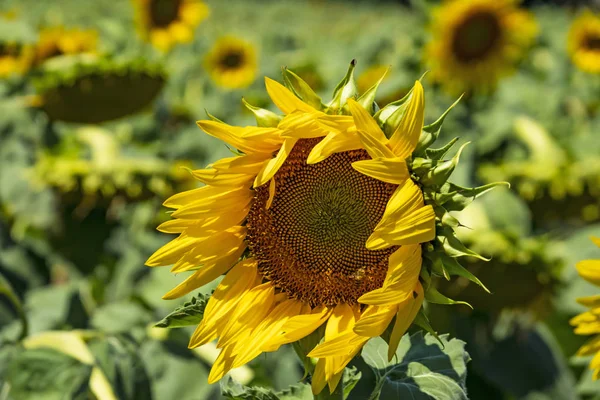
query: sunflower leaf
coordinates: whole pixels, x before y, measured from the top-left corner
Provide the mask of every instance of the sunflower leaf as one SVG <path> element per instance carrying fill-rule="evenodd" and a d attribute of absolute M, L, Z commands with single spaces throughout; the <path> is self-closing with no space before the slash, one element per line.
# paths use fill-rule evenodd
<path fill-rule="evenodd" d="M 312 400 L 313 397 L 310 385 L 301 383 L 291 386 L 283 391 L 277 392 L 264 387 L 247 387 L 237 382 L 228 376 L 220 382 L 221 390 L 221 395 L 229 399 L 236 400 Z"/>
<path fill-rule="evenodd" d="M 471 359 L 464 349 L 465 343 L 457 339 L 449 339 L 447 335 L 442 335 L 438 339 L 433 335 L 418 332 L 412 335 L 404 335 L 401 340 L 392 362 L 387 362 L 387 345 L 382 338 L 373 338 L 363 348 L 362 357 L 371 368 L 376 376 L 376 385 L 368 400 L 395 398 L 406 398 L 420 400 L 428 400 L 433 398 L 443 400 L 466 400 L 466 363 Z"/>
<path fill-rule="evenodd" d="M 192 325 L 196 325 L 202 321 L 205 308 L 210 296 L 208 295 L 199 294 L 197 297 L 193 297 L 190 301 L 179 307 L 162 319 L 162 320 L 155 324 L 155 327 L 164 328 L 171 328 L 182 327 Z"/>

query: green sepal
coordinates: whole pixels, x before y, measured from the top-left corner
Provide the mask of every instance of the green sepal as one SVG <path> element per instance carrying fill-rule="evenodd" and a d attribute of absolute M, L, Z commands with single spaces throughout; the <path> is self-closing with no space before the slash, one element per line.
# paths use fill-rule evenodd
<path fill-rule="evenodd" d="M 462 226 L 458 220 L 450 214 L 447 211 L 444 207 L 436 205 L 433 206 L 434 211 L 439 223 L 445 226 L 452 228 L 457 228 Z"/>
<path fill-rule="evenodd" d="M 490 260 L 469 249 L 457 238 L 453 229 L 439 225 L 438 224 L 436 231 L 436 236 L 435 240 L 437 245 L 444 249 L 447 255 L 451 257 L 471 256 L 487 262 Z"/>
<path fill-rule="evenodd" d="M 420 327 L 430 334 L 435 337 L 438 342 L 444 347 L 444 344 L 440 338 L 437 332 L 432 327 L 428 318 L 425 313 L 423 308 L 421 308 L 414 319 L 413 324 Z"/>
<path fill-rule="evenodd" d="M 455 156 L 451 159 L 440 163 L 434 166 L 428 173 L 421 177 L 420 181 L 422 185 L 429 186 L 440 186 L 444 184 L 449 178 L 458 164 L 461 154 L 464 149 L 470 142 L 467 142 L 460 147 Z"/>
<path fill-rule="evenodd" d="M 448 211 L 461 211 L 467 206 L 478 196 L 482 195 L 498 186 L 503 186 L 510 187 L 509 182 L 496 182 L 473 188 L 467 188 L 448 182 L 442 186 L 440 190 L 440 196 L 437 196 L 436 203 L 443 206 Z"/>
<path fill-rule="evenodd" d="M 316 94 L 313 90 L 303 79 L 293 72 L 286 68 L 282 68 L 282 73 L 285 86 L 289 89 L 298 97 L 306 103 L 318 110 L 324 109 L 325 107 L 322 103 L 321 97 Z"/>
<path fill-rule="evenodd" d="M 348 111 L 341 108 L 345 107 L 348 99 L 356 96 L 358 90 L 354 78 L 354 71 L 356 64 L 356 60 L 352 60 L 345 76 L 344 77 L 334 90 L 333 97 L 331 101 L 326 105 L 327 107 L 326 112 L 330 114 L 343 113 L 341 112 L 348 113 Z"/>
<path fill-rule="evenodd" d="M 292 344 L 294 350 L 301 361 L 303 365 L 304 369 L 304 375 L 303 379 L 314 372 L 315 364 L 316 366 L 317 359 L 313 359 L 307 356 L 310 351 L 316 347 L 321 341 L 324 336 L 325 332 L 325 325 L 321 325 L 319 328 L 309 335 L 297 341 Z"/>
<path fill-rule="evenodd" d="M 172 328 L 181 327 L 199 324 L 203 318 L 205 307 L 211 296 L 200 294 L 196 297 L 192 297 L 190 301 L 177 308 L 160 321 L 155 324 L 155 327 L 164 328 Z"/>
<path fill-rule="evenodd" d="M 461 265 L 456 258 L 450 257 L 441 251 L 439 254 L 439 258 L 443 265 L 444 271 L 453 276 L 459 276 L 465 278 L 479 286 L 487 292 L 491 294 L 490 290 L 473 274 L 468 270 Z"/>
<path fill-rule="evenodd" d="M 443 158 L 446 154 L 454 145 L 459 139 L 458 137 L 453 139 L 452 140 L 442 147 L 438 149 L 426 149 L 426 156 L 430 159 L 435 160 L 439 160 Z"/>
<path fill-rule="evenodd" d="M 391 138 L 399 125 L 404 115 L 408 101 L 409 101 L 413 93 L 413 88 L 401 99 L 395 102 L 390 103 L 383 108 L 380 112 L 376 114 L 375 118 L 382 122 L 383 131 L 387 138 Z"/>
<path fill-rule="evenodd" d="M 442 294 L 434 287 L 430 287 L 425 293 L 425 300 L 431 303 L 445 305 L 453 305 L 462 304 L 467 306 L 473 309 L 473 308 L 469 303 L 462 301 L 458 301 L 451 299 L 446 296 Z"/>
<path fill-rule="evenodd" d="M 411 160 L 407 158 L 407 164 L 410 170 L 415 174 L 421 176 L 427 173 L 433 166 L 433 160 L 426 158 L 416 157 Z"/>
<path fill-rule="evenodd" d="M 375 102 L 375 97 L 379 86 L 385 77 L 388 72 L 390 68 L 388 67 L 384 73 L 374 85 L 372 86 L 358 98 L 357 102 L 364 108 L 372 115 L 377 112 L 377 106 Z"/>
<path fill-rule="evenodd" d="M 427 148 L 433 144 L 438 138 L 444 121 L 447 116 L 452 109 L 459 103 L 463 96 L 461 95 L 436 121 L 431 124 L 424 126 L 423 130 L 416 148 L 413 154 L 419 155 L 423 154 Z"/>
<path fill-rule="evenodd" d="M 208 118 L 213 121 L 226 124 L 225 123 L 225 122 L 221 120 L 215 116 L 209 113 L 208 110 L 205 109 L 205 112 Z M 197 121 L 197 125 L 200 122 L 202 121 Z"/>
<path fill-rule="evenodd" d="M 245 107 L 254 114 L 258 127 L 277 127 L 279 123 L 283 117 L 269 110 L 258 107 L 253 106 L 247 102 L 243 97 L 242 101 Z"/>

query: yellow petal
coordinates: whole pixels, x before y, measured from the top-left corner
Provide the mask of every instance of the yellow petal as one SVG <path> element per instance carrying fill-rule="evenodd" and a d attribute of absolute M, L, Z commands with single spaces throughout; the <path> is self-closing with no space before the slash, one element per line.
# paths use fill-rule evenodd
<path fill-rule="evenodd" d="M 215 383 L 221 379 L 224 375 L 232 369 L 233 364 L 235 357 L 231 353 L 231 349 L 223 349 L 215 361 L 215 362 L 211 368 L 208 378 L 208 383 L 211 384 Z"/>
<path fill-rule="evenodd" d="M 316 309 L 313 313 L 300 315 L 288 319 L 282 327 L 279 335 L 271 339 L 267 344 L 269 347 L 276 347 L 285 344 L 295 342 L 309 335 L 322 325 L 328 319 L 332 312 L 332 308 L 322 307 L 320 309 Z"/>
<path fill-rule="evenodd" d="M 402 117 L 400 123 L 390 138 L 390 145 L 394 153 L 400 158 L 406 158 L 410 156 L 415 149 L 422 131 L 424 119 L 424 93 L 423 88 L 420 82 L 416 81 Z"/>
<path fill-rule="evenodd" d="M 388 351 L 388 361 L 392 361 L 391 360 L 396 351 L 401 338 L 408 329 L 414 320 L 422 305 L 424 297 L 424 292 L 421 284 L 418 280 L 414 290 L 415 295 L 411 296 L 398 306 L 395 323 L 390 337 Z"/>
<path fill-rule="evenodd" d="M 271 157 L 262 153 L 258 153 L 256 154 L 246 155 L 227 158 L 222 159 L 210 165 L 210 167 L 219 171 L 226 171 L 230 173 L 242 173 L 250 175 L 255 175 L 262 168 L 263 164 Z"/>
<path fill-rule="evenodd" d="M 384 134 L 377 123 L 373 118 L 362 106 L 352 99 L 349 99 L 347 103 L 355 122 L 358 135 L 364 147 L 372 158 L 393 158 L 394 155 L 387 145 L 388 141 Z"/>
<path fill-rule="evenodd" d="M 600 285 L 600 260 L 585 260 L 577 263 L 576 266 L 578 272 L 580 276 L 589 282 L 596 285 Z"/>
<path fill-rule="evenodd" d="M 254 174 L 238 173 L 234 173 L 227 171 L 221 171 L 211 168 L 204 169 L 200 169 L 192 171 L 192 175 L 201 182 L 207 185 L 216 186 L 241 186 L 250 181 L 254 178 Z"/>
<path fill-rule="evenodd" d="M 277 150 L 280 145 L 279 134 L 279 130 L 275 128 L 249 127 L 242 128 L 229 125 L 221 122 L 205 120 L 197 122 L 198 126 L 207 133 L 246 153 L 270 153 Z M 264 138 L 270 140 L 259 140 Z"/>
<path fill-rule="evenodd" d="M 312 392 L 315 395 L 320 394 L 327 384 L 325 376 L 325 367 L 326 359 L 322 358 L 323 359 L 319 359 L 315 367 L 315 369 L 312 375 L 312 380 L 311 384 Z"/>
<path fill-rule="evenodd" d="M 592 339 L 588 341 L 582 346 L 580 348 L 577 353 L 577 356 L 585 356 L 589 355 L 594 354 L 600 351 L 600 336 L 597 336 Z"/>
<path fill-rule="evenodd" d="M 297 110 L 288 115 L 279 123 L 278 128 L 282 130 L 281 136 L 285 138 L 304 138 L 302 139 L 321 137 L 326 136 L 330 131 L 317 122 L 318 113 L 308 113 Z"/>
<path fill-rule="evenodd" d="M 235 252 L 227 256 L 205 265 L 200 269 L 194 273 L 183 282 L 162 297 L 166 300 L 175 299 L 187 294 L 211 282 L 228 271 L 235 262 L 241 255 L 245 249 L 245 245 L 243 245 Z"/>
<path fill-rule="evenodd" d="M 587 307 L 594 308 L 599 308 L 600 306 L 600 295 L 594 295 L 592 296 L 588 296 L 576 299 L 577 302 Z"/>
<path fill-rule="evenodd" d="M 388 229 L 380 231 L 376 231 L 367 241 L 367 249 L 376 250 L 394 245 L 404 245 L 422 243 L 435 239 L 435 214 L 431 205 L 427 205 L 408 214 L 397 220 L 394 226 Z M 378 241 L 379 237 L 387 244 L 381 246 Z"/>
<path fill-rule="evenodd" d="M 146 266 L 163 266 L 173 264 L 179 260 L 183 256 L 195 245 L 203 239 L 195 238 L 197 237 L 180 236 L 158 249 L 146 262 Z"/>
<path fill-rule="evenodd" d="M 406 245 L 401 247 L 392 254 L 389 259 L 389 263 L 388 272 L 385 279 L 383 287 L 364 294 L 358 300 L 360 303 L 374 305 L 391 305 L 400 303 L 412 295 L 415 285 L 418 280 L 422 264 L 421 245 Z"/>
<path fill-rule="evenodd" d="M 340 133 L 331 133 L 314 146 L 307 159 L 307 164 L 315 164 L 327 158 L 332 154 L 340 152 L 354 150 L 362 148 L 362 144 L 355 130 L 353 133 L 348 132 Z"/>
<path fill-rule="evenodd" d="M 254 187 L 258 187 L 268 182 L 276 173 L 283 164 L 292 150 L 294 146 L 298 139 L 292 139 L 287 139 L 285 140 L 276 157 L 270 160 L 257 175 L 254 183 Z"/>
<path fill-rule="evenodd" d="M 366 337 L 375 337 L 382 334 L 390 323 L 394 316 L 397 310 L 397 306 L 393 305 L 394 306 L 368 306 L 362 314 L 360 318 L 356 323 L 353 329 L 356 334 Z"/>
<path fill-rule="evenodd" d="M 265 84 L 267 92 L 275 105 L 285 114 L 289 114 L 297 110 L 308 112 L 315 112 L 314 108 L 305 103 L 297 97 L 289 90 L 284 86 L 277 82 L 265 76 Z"/>
<path fill-rule="evenodd" d="M 372 177 L 381 181 L 393 184 L 402 184 L 410 177 L 406 163 L 404 159 L 396 158 L 379 158 L 381 159 L 363 160 L 352 163 L 352 167 L 359 172 L 365 175 Z"/>
<path fill-rule="evenodd" d="M 204 197 L 182 206 L 170 215 L 174 218 L 193 219 L 199 219 L 204 217 L 217 216 L 229 212 L 233 209 L 245 208 L 253 198 L 253 192 L 247 187 L 233 188 L 235 189 L 228 188 L 219 192 Z"/>

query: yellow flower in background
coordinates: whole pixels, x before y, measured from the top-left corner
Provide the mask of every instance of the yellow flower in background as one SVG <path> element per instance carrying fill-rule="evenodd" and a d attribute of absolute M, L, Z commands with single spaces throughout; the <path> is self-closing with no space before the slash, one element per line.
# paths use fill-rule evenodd
<path fill-rule="evenodd" d="M 568 35 L 568 50 L 574 64 L 583 71 L 596 74 L 600 74 L 600 17 L 588 11 L 584 13 L 573 22 Z"/>
<path fill-rule="evenodd" d="M 32 61 L 34 52 L 31 46 L 12 42 L 7 42 L 3 43 L 0 43 L 0 78 L 4 78 L 14 74 L 21 74 L 25 72 L 30 68 Z"/>
<path fill-rule="evenodd" d="M 230 89 L 236 89 L 248 87 L 255 80 L 257 72 L 257 56 L 255 47 L 250 43 L 244 40 L 230 36 L 226 36 L 217 40 L 210 51 L 206 56 L 205 62 L 205 66 L 211 77 L 217 85 Z"/>
<path fill-rule="evenodd" d="M 135 6 L 138 27 L 143 37 L 147 39 L 153 46 L 163 51 L 169 51 L 176 43 L 184 43 L 191 42 L 193 38 L 195 28 L 204 20 L 209 16 L 209 8 L 205 3 L 199 0 L 132 0 Z"/>
<path fill-rule="evenodd" d="M 445 2 L 434 11 L 430 27 L 432 37 L 425 50 L 425 61 L 430 71 L 431 79 L 442 84 L 450 93 L 457 93 L 476 90 L 485 92 L 493 89 L 499 79 L 513 71 L 516 63 L 532 43 L 537 33 L 537 25 L 532 14 L 518 7 L 515 0 L 451 0 Z"/>
<path fill-rule="evenodd" d="M 590 369 L 594 370 L 593 377 L 594 381 L 600 377 L 600 335 L 600 305 L 600 295 L 595 295 L 576 299 L 578 303 L 590 308 L 590 310 L 572 318 L 570 322 L 575 328 L 574 333 L 581 335 L 585 335 L 596 334 L 597 336 L 589 341 L 580 348 L 577 354 L 579 356 L 584 356 L 595 355 L 590 364 Z M 578 263 L 576 267 L 580 276 L 589 282 L 600 287 L 600 259 L 598 260 L 585 260 Z M 600 248 L 600 238 L 592 238 L 593 242 Z"/>
<path fill-rule="evenodd" d="M 341 378 L 344 368 L 370 338 L 381 335 L 395 319 L 389 340 L 388 358 L 392 359 L 401 338 L 420 312 L 424 297 L 433 302 L 455 303 L 432 288 L 428 268 L 423 268 L 422 252 L 427 251 L 432 260 L 458 240 L 442 220 L 443 205 L 435 212 L 431 204 L 425 204 L 422 187 L 437 193 L 454 168 L 461 151 L 450 161 L 428 160 L 425 150 L 434 141 L 446 113 L 430 126 L 424 127 L 424 90 L 417 80 L 407 96 L 373 114 L 375 93 L 382 77 L 360 97 L 356 94 L 352 64 L 346 76 L 336 88 L 332 101 L 326 104 L 296 73 L 283 69 L 285 86 L 266 77 L 266 91 L 283 116 L 246 104 L 257 118 L 258 126 L 236 127 L 215 119 L 197 122 L 201 129 L 241 152 L 237 157 L 225 158 L 192 174 L 206 186 L 171 196 L 163 205 L 173 209 L 172 219 L 158 226 L 159 231 L 180 235 L 154 253 L 145 263 L 151 267 L 173 265 L 171 272 L 194 272 L 187 279 L 164 296 L 165 300 L 181 297 L 225 274 L 206 306 L 203 319 L 188 344 L 192 349 L 217 339 L 217 347 L 222 349 L 207 379 L 212 383 L 261 354 L 307 337 L 324 324 L 324 340 L 307 355 L 319 359 L 312 374 L 313 393 L 320 393 L 327 385 L 333 393 Z M 447 187 L 460 202 L 455 209 L 461 209 L 469 202 L 462 195 L 466 189 L 448 183 Z M 450 274 L 458 273 L 482 284 L 454 261 Z M 468 189 L 471 198 L 491 188 Z M 418 170 L 409 170 L 413 156 L 417 158 Z M 444 245 L 444 235 L 453 239 Z M 454 200 L 443 196 L 446 205 Z"/>
<path fill-rule="evenodd" d="M 43 29 L 40 33 L 40 38 L 35 48 L 35 63 L 38 65 L 53 57 L 64 55 L 69 55 L 83 53 L 95 53 L 97 50 L 97 43 L 98 35 L 96 31 L 92 30 L 70 29 L 62 27 L 54 27 Z"/>

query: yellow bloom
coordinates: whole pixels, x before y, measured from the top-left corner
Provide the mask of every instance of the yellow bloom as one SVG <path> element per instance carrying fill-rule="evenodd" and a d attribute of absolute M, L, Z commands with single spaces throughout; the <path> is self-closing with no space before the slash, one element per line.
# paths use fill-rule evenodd
<path fill-rule="evenodd" d="M 207 18 L 209 14 L 209 7 L 200 0 L 132 0 L 136 11 L 136 16 L 138 28 L 142 36 L 149 41 L 152 45 L 161 50 L 166 51 L 170 50 L 175 44 L 191 42 L 194 35 L 194 30 L 201 22 Z"/>
<path fill-rule="evenodd" d="M 442 84 L 449 92 L 454 93 L 476 90 L 485 92 L 492 89 L 500 78 L 511 73 L 515 64 L 522 56 L 537 34 L 537 26 L 531 14 L 517 7 L 514 0 L 449 0 L 435 10 L 431 24 L 432 38 L 425 51 L 425 61 L 431 71 L 430 78 Z"/>
<path fill-rule="evenodd" d="M 277 350 L 281 345 L 298 341 L 325 325 L 324 341 L 308 355 L 319 359 L 312 378 L 313 391 L 318 394 L 327 384 L 334 391 L 346 365 L 370 338 L 381 335 L 396 316 L 390 340 L 389 357 L 393 356 L 400 339 L 419 312 L 430 283 L 422 265 L 422 243 L 436 239 L 436 224 L 441 226 L 432 205 L 425 205 L 423 191 L 413 180 L 407 164 L 419 144 L 424 120 L 424 92 L 419 80 L 405 98 L 371 116 L 377 83 L 355 101 L 352 64 L 348 74 L 337 88 L 333 100 L 325 106 L 306 83 L 289 70 L 283 70 L 286 83 L 295 93 L 274 80 L 265 78 L 267 93 L 285 116 L 247 105 L 257 118 L 258 127 L 235 127 L 216 120 L 198 121 L 199 128 L 242 152 L 239 156 L 223 159 L 192 174 L 206 186 L 172 196 L 163 204 L 173 210 L 172 219 L 157 227 L 160 231 L 180 235 L 152 255 L 146 263 L 151 267 L 173 265 L 172 272 L 194 271 L 185 281 L 165 295 L 165 300 L 180 297 L 226 274 L 206 305 L 203 319 L 191 338 L 190 348 L 200 346 L 216 339 L 221 352 L 210 372 L 209 382 L 216 382 L 229 371 L 250 361 L 262 353 Z M 448 161 L 431 161 L 437 165 L 428 176 L 440 186 L 439 173 L 449 175 L 452 169 Z M 452 188 L 456 196 L 463 189 Z M 426 186 L 424 177 L 419 183 Z"/>
<path fill-rule="evenodd" d="M 46 60 L 56 56 L 77 54 L 82 53 L 95 53 L 97 49 L 97 32 L 93 30 L 67 29 L 63 27 L 44 28 L 40 33 L 40 38 L 35 49 L 35 63 L 39 65 Z"/>
<path fill-rule="evenodd" d="M 207 55 L 205 61 L 205 67 L 216 84 L 225 88 L 234 89 L 243 88 L 249 86 L 255 79 L 257 72 L 257 57 L 255 48 L 252 44 L 241 39 L 229 36 L 219 38 Z"/>
<path fill-rule="evenodd" d="M 568 35 L 568 50 L 574 64 L 583 71 L 596 74 L 600 74 L 600 17 L 588 11 L 584 13 L 573 22 Z"/>
<path fill-rule="evenodd" d="M 600 294 L 576 299 L 581 304 L 591 309 L 575 317 L 570 320 L 570 324 L 575 326 L 574 333 L 581 335 L 585 335 L 596 334 L 596 336 L 581 347 L 576 355 L 582 356 L 595 355 L 590 364 L 590 369 L 594 370 L 593 377 L 594 381 L 600 377 L 600 335 L 600 317 Z M 600 260 L 585 260 L 578 263 L 576 267 L 580 276 L 589 282 L 600 287 Z M 600 248 L 600 238 L 592 238 L 593 242 Z"/>
<path fill-rule="evenodd" d="M 10 42 L 0 43 L 0 78 L 4 78 L 14 74 L 21 74 L 25 72 L 30 68 L 33 56 L 33 50 L 30 45 L 26 45 Z"/>

